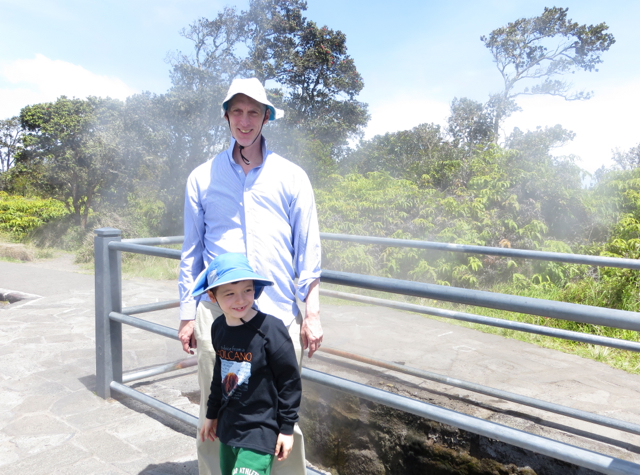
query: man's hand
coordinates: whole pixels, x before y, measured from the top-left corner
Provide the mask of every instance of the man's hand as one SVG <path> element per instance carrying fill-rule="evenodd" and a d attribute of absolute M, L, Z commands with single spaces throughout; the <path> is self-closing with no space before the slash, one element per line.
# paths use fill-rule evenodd
<path fill-rule="evenodd" d="M 310 286 L 309 292 L 307 296 L 306 303 L 305 317 L 301 326 L 301 334 L 303 349 L 309 349 L 308 356 L 311 357 L 320 348 L 323 338 L 323 331 L 320 321 L 319 298 L 319 280 L 316 279 Z"/>
<path fill-rule="evenodd" d="M 180 325 L 178 331 L 178 335 L 179 339 L 183 346 L 183 350 L 189 354 L 193 355 L 195 353 L 191 350 L 197 348 L 197 343 L 194 332 L 194 320 L 181 320 Z"/>
<path fill-rule="evenodd" d="M 289 455 L 292 449 L 294 441 L 293 440 L 293 435 L 286 435 L 279 433 L 275 450 L 275 455 L 278 461 L 282 461 L 286 459 Z"/>

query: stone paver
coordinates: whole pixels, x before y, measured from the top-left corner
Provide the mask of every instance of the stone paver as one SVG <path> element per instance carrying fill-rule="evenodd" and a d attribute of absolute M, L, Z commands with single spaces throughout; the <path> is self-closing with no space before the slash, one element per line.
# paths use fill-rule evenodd
<path fill-rule="evenodd" d="M 194 430 L 129 400 L 103 400 L 95 395 L 95 360 L 93 276 L 43 267 L 33 263 L 17 264 L 0 261 L 0 288 L 39 295 L 40 298 L 16 303 L 0 310 L 0 473 L 61 474 L 197 474 Z M 179 360 L 183 354 L 177 342 L 127 328 L 123 332 L 125 370 Z M 197 414 L 198 406 L 190 403 L 178 388 L 197 389 L 197 382 L 192 370 L 182 370 L 183 378 L 177 372 L 171 387 L 151 382 L 141 384 L 143 392 L 151 388 L 168 402 L 180 406 L 183 411 Z M 176 298 L 177 285 L 169 283 L 159 286 L 149 282 L 125 282 L 128 304 Z M 175 311 L 161 314 L 150 314 L 146 317 L 168 326 L 177 326 Z"/>

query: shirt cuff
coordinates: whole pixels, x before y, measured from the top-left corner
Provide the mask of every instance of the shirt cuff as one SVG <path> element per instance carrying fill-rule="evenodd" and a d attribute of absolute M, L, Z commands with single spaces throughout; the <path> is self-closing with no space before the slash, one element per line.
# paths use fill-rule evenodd
<path fill-rule="evenodd" d="M 197 302 L 193 299 L 188 302 L 180 302 L 180 320 L 196 320 L 196 312 Z"/>
<path fill-rule="evenodd" d="M 320 278 L 321 272 L 303 272 L 298 280 L 296 292 L 296 296 L 303 302 L 305 302 L 308 295 L 310 286 L 315 280 Z"/>
<path fill-rule="evenodd" d="M 293 435 L 294 429 L 294 425 L 292 424 L 281 424 L 280 429 L 280 433 L 284 435 Z"/>

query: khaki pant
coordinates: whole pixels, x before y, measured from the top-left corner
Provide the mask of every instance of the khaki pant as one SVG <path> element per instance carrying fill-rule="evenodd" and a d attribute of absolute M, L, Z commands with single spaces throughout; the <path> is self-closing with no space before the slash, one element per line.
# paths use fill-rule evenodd
<path fill-rule="evenodd" d="M 207 406 L 214 369 L 215 355 L 211 340 L 211 326 L 215 318 L 222 314 L 218 305 L 210 302 L 202 301 L 198 305 L 194 331 L 197 339 L 198 376 L 201 393 L 199 423 L 197 438 L 197 446 L 199 475 L 220 475 L 219 448 L 219 442 L 201 441 L 199 435 L 199 430 L 206 417 Z M 276 475 L 306 475 L 306 467 L 303 435 L 296 423 L 294 429 L 294 445 L 292 451 L 287 459 L 281 462 L 275 460 L 271 474 Z M 297 360 L 301 367 L 302 359 L 302 348 L 300 332 L 301 315 L 289 326 L 289 333 L 293 342 Z"/>

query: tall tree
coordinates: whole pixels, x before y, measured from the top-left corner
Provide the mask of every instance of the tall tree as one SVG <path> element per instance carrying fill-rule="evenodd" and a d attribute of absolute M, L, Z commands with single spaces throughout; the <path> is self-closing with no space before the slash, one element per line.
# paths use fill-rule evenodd
<path fill-rule="evenodd" d="M 545 94 L 563 97 L 567 100 L 582 100 L 591 98 L 591 92 L 573 91 L 571 83 L 558 78 L 564 74 L 579 71 L 597 71 L 597 65 L 602 62 L 601 54 L 609 49 L 615 42 L 613 35 L 606 32 L 609 28 L 604 22 L 596 25 L 580 25 L 567 18 L 568 8 L 544 8 L 544 13 L 536 17 L 519 19 L 493 31 L 487 36 L 482 36 L 481 40 L 491 52 L 504 84 L 503 92 L 492 95 L 489 102 L 494 111 L 494 133 L 497 138 L 501 121 L 517 109 L 514 99 L 521 95 Z"/>
<path fill-rule="evenodd" d="M 20 123 L 25 130 L 24 149 L 17 158 L 21 166 L 22 173 L 35 175 L 42 191 L 63 202 L 76 219 L 76 223 L 84 228 L 90 211 L 98 197 L 121 177 L 130 176 L 129 165 L 123 159 L 120 139 L 124 133 L 122 118 L 122 101 L 90 97 L 86 100 L 68 98 L 61 96 L 56 102 L 39 104 L 25 107 L 20 114 Z"/>

